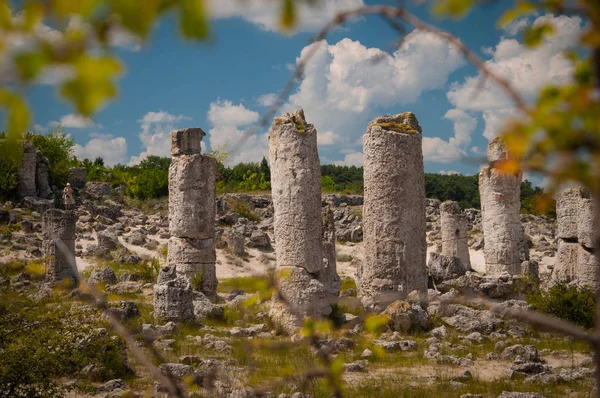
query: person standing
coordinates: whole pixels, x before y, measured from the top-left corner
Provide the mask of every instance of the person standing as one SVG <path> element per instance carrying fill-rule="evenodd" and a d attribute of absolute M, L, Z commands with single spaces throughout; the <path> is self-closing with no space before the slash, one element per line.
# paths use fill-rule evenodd
<path fill-rule="evenodd" d="M 70 183 L 67 183 L 67 184 L 63 191 L 63 199 L 65 206 L 65 210 L 70 210 L 72 205 L 74 204 L 73 193 Z"/>

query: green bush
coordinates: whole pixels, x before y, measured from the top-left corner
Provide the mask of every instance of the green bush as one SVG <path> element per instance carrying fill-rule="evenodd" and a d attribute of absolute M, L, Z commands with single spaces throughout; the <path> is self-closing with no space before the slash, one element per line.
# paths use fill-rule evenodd
<path fill-rule="evenodd" d="M 228 203 L 232 212 L 237 214 L 241 217 L 246 218 L 251 221 L 260 221 L 261 217 L 256 213 L 254 211 L 251 205 L 244 200 L 237 198 L 229 198 Z"/>
<path fill-rule="evenodd" d="M 56 380 L 62 377 L 72 377 L 77 374 L 88 364 L 95 365 L 104 370 L 104 379 L 122 377 L 132 374 L 127 362 L 124 343 L 98 328 L 107 326 L 100 322 L 97 312 L 90 317 L 89 309 L 70 309 L 62 307 L 56 302 L 44 304 L 34 302 L 21 296 L 2 294 L 0 298 L 0 382 L 0 397 L 47 397 L 64 396 L 64 389 Z"/>
<path fill-rule="evenodd" d="M 75 143 L 73 138 L 63 132 L 64 128 L 59 123 L 53 131 L 45 135 L 28 133 L 25 138 L 33 143 L 34 147 L 41 152 L 43 156 L 49 160 L 49 175 L 52 184 L 61 187 L 67 183 L 70 168 L 75 166 L 77 163 L 73 156 L 73 151 Z"/>
<path fill-rule="evenodd" d="M 0 197 L 8 198 L 13 197 L 16 192 L 17 185 L 18 181 L 18 160 L 4 157 L 0 157 Z"/>
<path fill-rule="evenodd" d="M 527 302 L 534 310 L 552 315 L 559 318 L 572 322 L 580 326 L 588 329 L 594 327 L 595 307 L 595 296 L 593 290 L 589 287 L 584 287 L 560 283 L 553 286 L 546 290 L 531 291 L 527 296 Z"/>

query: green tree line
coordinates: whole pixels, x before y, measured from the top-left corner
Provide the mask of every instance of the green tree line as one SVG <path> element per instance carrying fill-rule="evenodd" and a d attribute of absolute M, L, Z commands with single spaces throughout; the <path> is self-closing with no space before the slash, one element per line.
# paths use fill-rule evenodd
<path fill-rule="evenodd" d="M 124 165 L 106 166 L 102 158 L 80 160 L 73 156 L 74 141 L 58 127 L 46 135 L 29 133 L 25 136 L 50 162 L 50 176 L 52 184 L 62 188 L 67 181 L 70 167 L 86 167 L 88 181 L 109 182 L 113 187 L 122 186 L 126 196 L 139 199 L 160 198 L 168 195 L 168 172 L 171 160 L 167 157 L 149 156 L 136 165 Z M 236 192 L 257 192 L 270 190 L 270 167 L 264 156 L 261 162 L 249 162 L 228 166 L 223 163 L 227 158 L 215 152 L 214 156 L 217 160 L 217 193 Z M 453 200 L 458 202 L 462 208 L 480 208 L 478 181 L 478 175 L 470 175 L 425 173 L 425 181 L 426 197 L 441 200 Z M 321 179 L 323 192 L 330 193 L 363 194 L 363 167 L 334 165 L 321 165 Z M 16 189 L 18 165 L 10 159 L 0 159 L 0 191 L 5 198 L 13 196 Z M 536 201 L 543 193 L 543 189 L 535 186 L 526 179 L 521 185 L 521 195 L 522 211 L 526 213 L 537 213 Z M 544 212 L 553 215 L 554 208 L 552 207 Z"/>

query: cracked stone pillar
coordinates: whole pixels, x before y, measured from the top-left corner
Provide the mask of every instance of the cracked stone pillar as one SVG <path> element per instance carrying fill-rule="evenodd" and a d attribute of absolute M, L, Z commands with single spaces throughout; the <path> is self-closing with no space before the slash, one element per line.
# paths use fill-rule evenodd
<path fill-rule="evenodd" d="M 37 150 L 36 155 L 36 188 L 37 196 L 41 198 L 48 199 L 53 196 L 53 192 L 50 186 L 49 177 L 49 162 L 47 158 L 44 158 L 41 152 Z"/>
<path fill-rule="evenodd" d="M 76 285 L 80 280 L 76 265 L 75 254 L 75 242 L 76 220 L 73 212 L 56 209 L 51 209 L 43 212 L 43 227 L 42 231 L 43 243 L 43 252 L 46 268 L 46 279 L 51 282 L 58 282 L 67 279 L 71 280 L 72 285 Z"/>
<path fill-rule="evenodd" d="M 317 146 L 317 132 L 313 125 L 307 123 L 303 111 L 299 110 L 292 114 L 288 113 L 274 119 L 269 134 L 269 151 L 271 171 L 271 184 L 274 212 L 274 229 L 278 288 L 281 298 L 290 305 L 289 309 L 296 317 L 309 316 L 316 317 L 327 316 L 331 311 L 331 295 L 329 290 L 320 279 L 320 275 L 324 268 L 322 237 L 320 165 Z M 282 308 L 275 303 L 274 308 Z M 277 318 L 277 314 L 271 315 Z"/>
<path fill-rule="evenodd" d="M 494 167 L 504 160 L 509 159 L 509 153 L 499 136 L 488 143 L 488 158 L 490 166 L 482 169 L 479 175 L 479 185 L 481 205 L 482 223 L 485 243 L 484 250 L 484 256 L 486 264 L 486 274 L 495 275 L 507 272 L 512 275 L 521 274 L 521 262 L 529 260 L 529 251 L 523 227 L 520 220 L 520 186 L 522 179 L 522 174 L 509 174 Z"/>
<path fill-rule="evenodd" d="M 455 257 L 460 260 L 465 270 L 470 270 L 471 267 L 468 244 L 468 220 L 460 208 L 459 204 L 454 201 L 445 201 L 440 206 L 440 218 L 442 246 L 442 256 Z"/>
<path fill-rule="evenodd" d="M 363 138 L 364 152 L 364 195 L 363 218 L 365 261 L 358 275 L 358 291 L 364 306 L 376 310 L 384 310 L 389 303 L 404 298 L 413 291 L 419 292 L 422 299 L 426 299 L 427 285 L 425 195 L 421 128 L 414 114 L 408 112 L 391 116 L 377 117 L 371 121 Z"/>
<path fill-rule="evenodd" d="M 163 268 L 172 276 L 160 279 L 154 287 L 154 302 L 156 316 L 164 320 L 182 320 L 193 316 L 193 288 L 212 299 L 216 297 L 217 284 L 215 263 L 216 255 L 214 244 L 215 227 L 216 159 L 200 154 L 202 137 L 206 134 L 198 127 L 171 131 L 171 153 L 172 157 L 169 173 L 169 227 L 171 237 L 168 242 L 167 267 Z"/>
<path fill-rule="evenodd" d="M 20 198 L 29 197 L 37 197 L 36 184 L 37 153 L 33 144 L 27 141 L 22 141 L 22 160 L 18 173 L 18 178 L 17 193 Z"/>
<path fill-rule="evenodd" d="M 185 276 L 192 281 L 193 285 L 208 297 L 215 297 L 217 284 L 215 267 L 216 255 L 214 245 L 216 201 L 216 159 L 201 154 L 201 141 L 205 134 L 199 127 L 171 131 L 171 147 L 172 160 L 169 172 L 169 225 L 171 237 L 168 244 L 168 255 L 167 264 L 174 267 L 179 275 Z"/>
<path fill-rule="evenodd" d="M 323 269 L 319 274 L 319 280 L 324 284 L 332 298 L 336 298 L 339 296 L 341 284 L 341 280 L 337 272 L 336 246 L 335 222 L 333 212 L 330 205 L 326 205 L 322 210 L 322 233 L 323 237 L 322 241 L 323 247 L 323 254 L 324 262 Z"/>
<path fill-rule="evenodd" d="M 556 281 L 567 282 L 576 282 L 580 284 L 598 288 L 600 280 L 597 274 L 598 257 L 593 253 L 595 248 L 594 241 L 594 207 L 593 200 L 589 191 L 581 187 L 572 187 L 559 192 L 556 197 L 556 207 L 558 228 L 557 229 L 558 247 L 553 277 Z"/>

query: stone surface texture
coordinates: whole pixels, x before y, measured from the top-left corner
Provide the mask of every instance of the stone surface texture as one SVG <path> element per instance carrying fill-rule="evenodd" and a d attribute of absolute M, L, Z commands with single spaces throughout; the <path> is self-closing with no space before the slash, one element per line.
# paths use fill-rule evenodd
<path fill-rule="evenodd" d="M 556 197 L 557 231 L 558 248 L 553 273 L 553 280 L 566 283 L 573 282 L 598 289 L 600 285 L 600 279 L 597 271 L 598 257 L 593 253 L 595 248 L 594 239 L 595 232 L 594 223 L 594 204 L 589 191 L 581 187 L 572 187 L 559 192 Z"/>
<path fill-rule="evenodd" d="M 505 158 L 509 155 L 503 155 L 504 148 L 499 139 L 491 140 L 488 146 L 488 155 L 491 167 L 484 167 L 479 174 L 479 186 L 481 202 L 482 224 L 485 242 L 484 251 L 486 266 L 486 274 L 491 275 L 497 275 L 506 272 L 512 275 L 519 274 L 521 270 L 521 262 L 529 260 L 529 252 L 523 227 L 520 218 L 520 186 L 522 179 L 522 173 L 510 174 L 493 167 L 500 158 Z"/>
<path fill-rule="evenodd" d="M 298 320 L 304 316 L 320 317 L 328 315 L 331 311 L 333 290 L 329 280 L 335 272 L 332 267 L 324 272 L 324 263 L 320 171 L 320 164 L 317 146 L 317 132 L 314 126 L 306 122 L 303 111 L 298 109 L 294 114 L 288 113 L 274 119 L 269 134 L 269 149 L 272 193 L 274 212 L 274 230 L 278 287 L 281 301 L 285 302 L 288 306 L 289 315 L 278 314 L 277 318 Z M 327 279 L 328 286 L 321 280 L 322 276 Z M 282 308 L 275 304 L 272 308 Z"/>
<path fill-rule="evenodd" d="M 87 169 L 84 167 L 74 167 L 69 170 L 68 181 L 71 185 L 73 189 L 84 189 L 86 184 L 87 174 Z"/>
<path fill-rule="evenodd" d="M 374 309 L 383 310 L 389 303 L 404 298 L 414 290 L 426 295 L 427 287 L 425 197 L 421 129 L 414 114 L 409 112 L 392 116 L 376 117 L 369 125 L 363 138 L 364 150 L 364 196 L 363 219 L 365 258 L 364 265 L 358 272 L 358 289 L 361 299 L 366 306 Z"/>
<path fill-rule="evenodd" d="M 461 210 L 459 204 L 453 201 L 445 201 L 440 206 L 440 216 L 442 247 L 442 255 L 450 257 L 455 257 L 460 260 L 465 271 L 471 269 L 468 241 L 468 219 Z"/>
<path fill-rule="evenodd" d="M 27 141 L 23 141 L 22 146 L 22 154 L 21 165 L 18 172 L 18 179 L 17 192 L 18 196 L 22 198 L 28 196 L 37 197 L 36 185 L 37 154 L 33 143 Z"/>
<path fill-rule="evenodd" d="M 65 211 L 58 209 L 50 209 L 43 213 L 43 223 L 42 234 L 43 240 L 42 244 L 46 267 L 46 280 L 53 282 L 62 281 L 69 278 L 73 284 L 79 283 L 79 275 L 77 270 L 75 256 L 75 229 L 76 222 L 74 213 L 70 211 Z"/>

